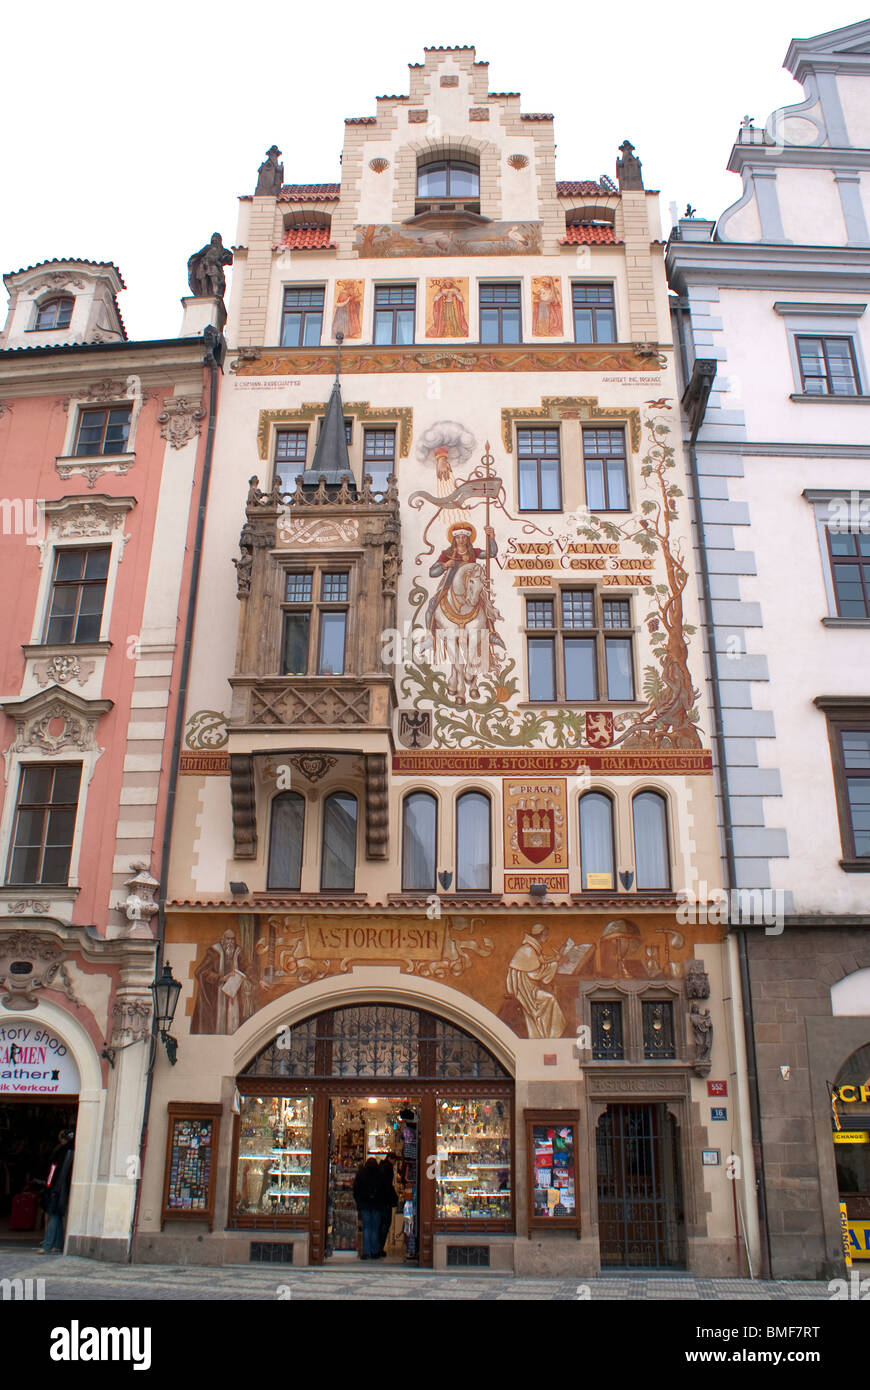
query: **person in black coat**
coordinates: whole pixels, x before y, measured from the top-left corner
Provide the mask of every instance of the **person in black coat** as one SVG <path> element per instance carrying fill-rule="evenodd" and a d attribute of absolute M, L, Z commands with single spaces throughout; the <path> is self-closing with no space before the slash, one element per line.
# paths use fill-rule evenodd
<path fill-rule="evenodd" d="M 365 1260 L 378 1258 L 382 1205 L 382 1180 L 377 1160 L 370 1156 L 359 1169 L 354 1180 L 353 1195 L 362 1223 L 363 1237 L 363 1249 L 361 1258 Z"/>
<path fill-rule="evenodd" d="M 43 1253 L 62 1253 L 64 1242 L 64 1225 L 69 1200 L 74 1150 L 74 1130 L 66 1129 L 59 1133 L 57 1146 L 51 1155 L 47 1182 L 42 1194 L 42 1204 L 47 1216 L 44 1242 L 38 1249 Z"/>
<path fill-rule="evenodd" d="M 393 1210 L 397 1207 L 399 1199 L 394 1186 L 394 1171 L 391 1157 L 387 1155 L 379 1165 L 381 1204 L 381 1217 L 379 1231 L 379 1240 L 378 1257 L 384 1257 L 386 1241 L 390 1230 Z"/>

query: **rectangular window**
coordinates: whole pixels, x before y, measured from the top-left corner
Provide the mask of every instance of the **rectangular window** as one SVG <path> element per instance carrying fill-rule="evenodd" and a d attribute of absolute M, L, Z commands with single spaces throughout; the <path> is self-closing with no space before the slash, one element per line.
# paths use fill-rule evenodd
<path fill-rule="evenodd" d="M 674 1059 L 676 1055 L 674 1029 L 673 1004 L 669 1001 L 653 1001 L 643 1000 L 642 1005 L 642 1020 L 644 1055 L 645 1059 Z"/>
<path fill-rule="evenodd" d="M 288 573 L 285 578 L 282 669 L 284 675 L 343 675 L 345 670 L 348 607 L 349 603 L 349 572 L 320 570 Z"/>
<path fill-rule="evenodd" d="M 281 478 L 282 492 L 295 492 L 297 477 L 305 471 L 307 452 L 307 428 L 282 430 L 276 431 L 275 466 L 275 475 Z"/>
<path fill-rule="evenodd" d="M 479 289 L 480 343 L 503 344 L 521 343 L 522 339 L 521 328 L 521 286 L 517 284 L 480 284 Z"/>
<path fill-rule="evenodd" d="M 546 427 L 540 428 L 522 427 L 517 430 L 519 509 L 527 511 L 561 511 L 561 476 L 559 427 Z"/>
<path fill-rule="evenodd" d="M 591 1005 L 592 1039 L 592 1060 L 624 1060 L 624 1053 L 622 1014 L 622 1005 L 620 1001 L 593 1001 Z"/>
<path fill-rule="evenodd" d="M 300 287 L 284 289 L 281 334 L 281 347 L 319 346 L 321 340 L 324 298 L 324 287 Z"/>
<path fill-rule="evenodd" d="M 616 342 L 616 330 L 613 286 L 608 284 L 597 284 L 573 283 L 572 289 L 575 341 L 579 343 Z"/>
<path fill-rule="evenodd" d="M 847 337 L 809 336 L 798 335 L 796 341 L 802 388 L 805 394 L 851 396 L 861 394 L 852 339 Z"/>
<path fill-rule="evenodd" d="M 414 285 L 382 285 L 375 287 L 374 330 L 374 343 L 380 345 L 403 345 L 412 344 L 414 339 L 416 290 Z"/>
<path fill-rule="evenodd" d="M 870 727 L 863 729 L 841 729 L 839 733 L 844 777 L 845 803 L 852 840 L 852 848 L 855 859 L 870 858 Z"/>
<path fill-rule="evenodd" d="M 511 1217 L 511 1125 L 510 1102 L 508 1098 L 465 1098 L 452 1096 L 436 1098 L 436 1148 L 438 1156 L 435 1199 L 435 1216 L 440 1219 L 503 1220 Z"/>
<path fill-rule="evenodd" d="M 75 456 L 111 455 L 124 454 L 127 449 L 131 421 L 132 407 L 126 405 L 101 409 L 82 409 L 79 416 L 78 431 L 75 449 Z"/>
<path fill-rule="evenodd" d="M 23 766 L 21 770 L 15 824 L 7 874 L 7 884 L 62 885 L 67 884 L 75 827 L 81 770 L 81 763 L 55 765 Z"/>
<path fill-rule="evenodd" d="M 44 638 L 45 644 L 69 644 L 95 642 L 99 640 L 109 566 L 110 547 L 64 548 L 55 550 L 54 564 L 49 609 Z"/>
<path fill-rule="evenodd" d="M 628 482 L 624 431 L 619 429 L 585 428 L 582 430 L 586 497 L 586 504 L 589 511 L 598 512 L 613 510 L 626 512 L 629 508 Z"/>
<path fill-rule="evenodd" d="M 395 437 L 396 433 L 394 428 L 364 429 L 363 474 L 371 475 L 373 491 L 382 492 L 386 490 L 388 477 L 396 472 L 395 448 Z"/>
<path fill-rule="evenodd" d="M 833 585 L 836 598 L 838 616 L 849 618 L 870 618 L 870 533 L 861 531 L 855 532 L 827 528 L 827 536 Z"/>
<path fill-rule="evenodd" d="M 592 704 L 602 698 L 612 702 L 633 701 L 634 697 L 632 634 L 629 599 L 604 599 L 592 589 L 562 589 L 557 607 L 555 599 L 526 598 L 526 636 L 529 680 L 529 700 L 533 702 L 563 701 Z"/>

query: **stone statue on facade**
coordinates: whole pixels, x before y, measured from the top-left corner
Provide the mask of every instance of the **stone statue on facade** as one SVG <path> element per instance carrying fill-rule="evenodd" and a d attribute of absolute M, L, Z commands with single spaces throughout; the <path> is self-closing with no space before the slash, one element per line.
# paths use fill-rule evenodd
<path fill-rule="evenodd" d="M 280 192 L 283 185 L 284 173 L 283 164 L 278 162 L 281 152 L 274 144 L 267 152 L 265 161 L 259 166 L 255 196 L 277 196 Z"/>
<path fill-rule="evenodd" d="M 704 1075 L 710 1070 L 713 1039 L 713 1025 L 709 1009 L 702 1009 L 697 1002 L 692 1002 L 689 1017 L 696 1049 L 694 1068 L 697 1075 Z"/>
<path fill-rule="evenodd" d="M 223 246 L 221 234 L 214 233 L 208 244 L 202 248 L 188 259 L 188 280 L 192 295 L 198 298 L 213 298 L 223 299 L 226 289 L 226 281 L 222 267 L 233 264 L 233 253 Z"/>
<path fill-rule="evenodd" d="M 620 153 L 622 157 L 617 160 L 616 165 L 617 180 L 620 190 L 643 190 L 643 184 L 641 170 L 641 163 L 634 154 L 634 147 L 627 138 L 620 147 Z"/>

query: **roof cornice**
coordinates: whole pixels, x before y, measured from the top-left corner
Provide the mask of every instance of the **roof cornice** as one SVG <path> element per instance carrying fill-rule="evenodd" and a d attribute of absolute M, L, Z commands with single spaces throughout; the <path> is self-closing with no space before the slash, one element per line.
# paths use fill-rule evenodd
<path fill-rule="evenodd" d="M 827 168 L 834 169 L 847 168 L 870 169 L 870 149 L 853 147 L 756 145 L 737 142 L 732 148 L 727 167 L 730 172 L 741 173 L 746 170 L 752 171 L 755 167 L 769 169 L 778 167 Z"/>
<path fill-rule="evenodd" d="M 705 283 L 734 288 L 750 288 L 778 290 L 870 293 L 870 247 L 797 246 L 779 243 L 689 242 L 670 240 L 666 252 L 666 269 L 669 285 L 682 295 L 687 285 Z"/>

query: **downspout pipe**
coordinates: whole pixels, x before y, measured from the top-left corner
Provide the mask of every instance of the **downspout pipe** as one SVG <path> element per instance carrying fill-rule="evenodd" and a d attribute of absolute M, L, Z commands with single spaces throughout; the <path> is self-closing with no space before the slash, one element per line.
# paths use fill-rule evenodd
<path fill-rule="evenodd" d="M 710 579 L 701 503 L 696 440 L 704 421 L 709 396 L 718 366 L 716 360 L 696 358 L 690 370 L 683 315 L 689 311 L 688 299 L 678 297 L 675 308 L 675 319 L 685 388 L 681 403 L 687 417 L 690 431 L 687 446 L 694 523 L 698 542 L 699 569 L 702 589 L 703 626 L 706 633 L 713 723 L 713 738 L 716 749 L 721 797 L 725 868 L 728 890 L 737 887 L 736 858 L 723 718 Z M 738 930 L 737 936 L 750 1108 L 751 1137 L 756 1175 L 756 1197 L 761 1243 L 761 1278 L 771 1279 L 770 1236 L 767 1215 L 765 1174 L 761 1135 L 761 1114 L 752 997 L 747 955 L 745 930 Z"/>
<path fill-rule="evenodd" d="M 190 587 L 187 605 L 170 763 L 166 811 L 161 848 L 158 927 L 158 948 L 155 965 L 155 980 L 160 976 L 164 955 L 166 925 L 165 902 L 167 894 L 170 850 L 177 790 L 178 769 L 186 706 L 201 568 L 203 541 L 214 447 L 219 379 L 226 354 L 226 343 L 221 333 L 208 324 L 202 337 L 205 348 L 203 364 L 209 371 L 209 399 L 207 431 L 193 548 Z M 137 1231 L 153 1086 L 154 1070 L 158 1049 L 156 1018 L 152 1018 L 150 1062 L 147 1075 L 140 1139 L 136 1190 L 127 1263 L 132 1262 L 133 1248 Z"/>

